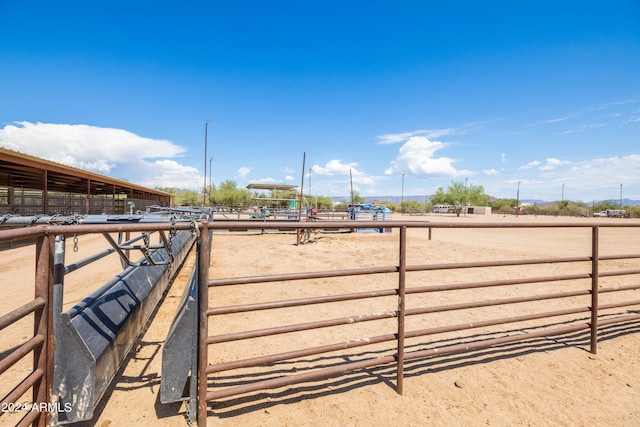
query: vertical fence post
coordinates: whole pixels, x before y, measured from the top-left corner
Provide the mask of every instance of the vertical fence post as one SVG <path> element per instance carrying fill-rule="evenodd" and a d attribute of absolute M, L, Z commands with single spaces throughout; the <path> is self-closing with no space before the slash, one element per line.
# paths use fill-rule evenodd
<path fill-rule="evenodd" d="M 590 349 L 591 353 L 596 354 L 597 352 L 598 306 L 598 288 L 599 266 L 599 226 L 592 226 L 592 239 L 591 274 L 591 328 Z"/>
<path fill-rule="evenodd" d="M 53 268 L 53 282 L 50 303 L 53 320 L 50 335 L 54 337 L 61 337 L 62 325 L 61 314 L 62 314 L 64 290 L 65 264 L 65 235 L 56 235 L 54 239 Z M 52 376 L 52 383 L 56 388 L 56 393 L 51 395 L 51 403 L 57 406 L 60 405 L 59 393 L 58 390 L 61 380 L 58 375 Z M 59 356 L 60 350 L 56 351 L 55 345 L 52 345 L 51 350 L 53 359 L 52 366 L 53 368 Z M 51 425 L 58 425 L 59 421 L 58 416 L 58 411 L 52 411 L 51 416 Z"/>
<path fill-rule="evenodd" d="M 198 248 L 198 278 L 197 289 L 198 325 L 198 369 L 197 376 L 198 380 L 197 393 L 197 410 L 196 419 L 198 427 L 205 427 L 207 422 L 207 402 L 206 398 L 208 385 L 208 380 L 206 370 L 208 363 L 208 348 L 207 344 L 208 330 L 208 318 L 207 314 L 208 306 L 208 277 L 210 265 L 211 239 L 210 231 L 208 227 L 208 222 L 204 221 L 201 224 L 200 236 Z"/>
<path fill-rule="evenodd" d="M 34 311 L 34 334 L 44 336 L 43 345 L 34 350 L 34 371 L 42 371 L 42 377 L 33 385 L 32 396 L 34 404 L 47 403 L 51 394 L 53 371 L 53 353 L 54 341 L 52 324 L 53 320 L 52 300 L 53 264 L 53 251 L 51 238 L 47 233 L 37 237 L 36 246 L 36 266 L 35 289 L 35 298 L 41 298 L 45 300 L 44 308 Z M 38 425 L 43 426 L 48 425 L 50 414 L 44 410 L 40 414 Z"/>
<path fill-rule="evenodd" d="M 404 363 L 404 352 L 405 330 L 405 296 L 406 262 L 406 226 L 400 227 L 399 250 L 399 266 L 398 289 L 398 320 L 397 343 L 397 394 L 403 395 Z"/>

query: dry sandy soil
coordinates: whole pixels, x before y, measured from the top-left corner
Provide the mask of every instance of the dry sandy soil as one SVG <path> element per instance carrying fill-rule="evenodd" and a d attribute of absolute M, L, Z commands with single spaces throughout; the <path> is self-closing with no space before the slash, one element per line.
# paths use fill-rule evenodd
<path fill-rule="evenodd" d="M 215 426 L 368 426 L 372 425 L 435 426 L 464 425 L 525 426 L 640 426 L 640 321 L 601 328 L 597 356 L 589 352 L 588 332 L 532 340 L 486 349 L 409 361 L 405 365 L 404 395 L 396 393 L 394 366 L 370 368 L 326 379 L 219 400 L 209 405 L 208 425 Z M 213 238 L 211 278 L 391 265 L 397 265 L 398 234 L 394 233 L 317 233 L 308 244 L 298 246 L 290 234 L 216 234 Z M 194 259 L 192 255 L 97 409 L 94 420 L 80 425 L 101 427 L 127 425 L 188 426 L 184 404 L 160 404 L 161 350 Z M 408 264 L 417 264 L 590 255 L 590 229 L 564 229 L 504 230 L 434 229 L 432 240 L 428 240 L 426 230 L 410 230 L 408 241 Z M 254 288 L 249 285 L 234 293 L 223 288 L 210 295 L 211 300 L 229 306 L 255 300 L 268 301 L 317 295 L 316 291 L 345 293 L 394 287 L 395 275 L 323 281 L 309 287 L 300 282 L 287 282 Z M 275 352 L 348 340 L 350 331 L 337 328 L 330 333 L 321 330 L 249 343 L 239 342 L 211 347 L 209 357 L 212 362 L 257 356 L 264 351 Z M 0 316 L 32 297 L 32 291 L 24 292 L 24 283 L 33 281 L 33 246 L 0 252 L 0 285 L 6 298 L 0 299 Z M 283 323 L 309 322 L 312 310 L 241 314 L 210 321 L 210 335 L 238 330 L 258 329 Z M 88 293 L 90 283 L 100 285 L 113 276 L 120 263 L 112 255 L 89 269 L 73 272 L 66 281 L 65 308 L 72 305 Z M 393 354 L 393 342 L 371 348 L 363 347 L 328 356 L 306 358 L 299 366 L 287 361 L 272 365 L 280 372 L 292 372 L 320 362 L 327 367 L 340 361 Z M 600 234 L 601 254 L 640 253 L 640 229 L 602 229 Z M 586 218 L 494 217 L 406 216 L 405 220 L 441 222 L 592 222 Z M 500 277 L 487 277 L 484 271 L 417 277 L 445 282 L 499 279 L 532 273 L 541 267 L 533 266 L 518 270 L 505 270 Z M 320 312 L 324 318 L 331 319 L 379 309 L 372 300 L 361 303 L 326 305 Z M 495 294 L 410 297 L 407 302 L 413 306 L 446 304 L 468 296 L 480 299 L 509 297 L 505 290 L 494 290 Z M 408 321 L 407 330 L 468 321 L 462 313 L 452 312 Z M 69 251 L 67 264 L 107 245 L 102 237 L 80 236 L 78 253 Z M 358 326 L 357 333 L 372 336 L 393 331 L 394 320 Z M 483 318 L 508 317 L 524 313 L 518 304 L 485 310 Z M 510 329 L 508 325 L 463 333 L 464 339 L 493 337 Z M 408 350 L 422 349 L 454 337 L 446 336 L 407 341 Z M 233 370 L 211 376 L 212 387 L 236 383 L 237 379 Z M 23 333 L 6 330 L 0 335 L 0 352 L 6 350 L 7 341 Z M 537 328 L 554 321 L 548 319 L 516 328 L 518 332 Z M 527 288 L 526 294 L 551 291 L 550 283 Z M 546 312 L 562 306 L 550 301 L 535 308 Z M 637 276 L 616 279 L 615 284 L 637 283 Z M 626 260 L 620 269 L 640 268 L 640 263 Z M 554 267 L 550 274 L 567 274 L 568 267 Z M 640 292 L 634 291 L 626 297 L 638 301 Z M 256 369 L 247 372 L 256 377 L 264 375 Z M 596 221 L 635 221 L 603 218 Z M 391 299 L 385 308 L 394 310 Z M 630 308 L 638 314 L 640 306 Z"/>

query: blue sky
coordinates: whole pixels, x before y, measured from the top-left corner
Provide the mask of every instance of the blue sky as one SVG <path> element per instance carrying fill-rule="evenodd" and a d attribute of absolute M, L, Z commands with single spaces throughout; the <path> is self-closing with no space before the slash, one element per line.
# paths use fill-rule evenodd
<path fill-rule="evenodd" d="M 0 146 L 145 185 L 202 189 L 205 163 L 214 185 L 229 178 L 244 186 L 250 183 L 281 183 L 299 185 L 305 173 L 305 194 L 311 174 L 311 193 L 335 197 L 349 195 L 351 174 L 354 188 L 363 196 L 399 196 L 404 188 L 404 195 L 428 195 L 456 180 L 482 186 L 491 196 L 515 198 L 519 184 L 521 199 L 560 200 L 586 201 L 625 198 L 640 199 L 640 1 L 360 1 L 196 1 L 174 2 L 152 1 L 105 2 L 0 0 Z M 204 156 L 205 124 L 209 118 L 207 160 Z"/>

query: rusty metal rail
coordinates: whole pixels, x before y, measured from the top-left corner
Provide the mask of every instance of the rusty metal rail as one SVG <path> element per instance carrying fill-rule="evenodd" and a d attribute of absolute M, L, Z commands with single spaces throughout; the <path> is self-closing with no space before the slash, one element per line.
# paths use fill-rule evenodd
<path fill-rule="evenodd" d="M 8 393 L 0 397 L 0 405 L 2 409 L 0 424 L 10 423 L 19 426 L 35 425 L 42 426 L 49 425 L 52 419 L 52 414 L 59 410 L 56 403 L 52 403 L 52 387 L 54 379 L 54 310 L 53 305 L 54 279 L 54 248 L 56 235 L 74 235 L 136 231 L 189 230 L 193 227 L 188 223 L 147 223 L 140 224 L 55 225 L 39 225 L 31 227 L 0 230 L 0 244 L 16 242 L 35 241 L 35 280 L 32 288 L 25 284 L 25 289 L 34 289 L 34 298 L 7 313 L 0 313 L 0 332 L 26 318 L 33 322 L 33 334 L 20 343 L 11 343 L 12 347 L 3 351 L 0 361 L 0 381 L 5 387 L 11 385 L 1 376 L 18 363 L 32 364 L 32 368 L 16 381 Z M 89 259 L 72 266 L 67 270 L 71 271 L 89 263 Z M 102 253 L 90 258 L 94 260 L 106 255 Z"/>
<path fill-rule="evenodd" d="M 372 221 L 365 223 L 325 222 L 323 226 L 336 228 L 375 227 L 399 229 L 397 264 L 363 268 L 264 275 L 228 278 L 209 278 L 212 235 L 207 231 L 243 229 L 247 226 L 241 222 L 203 223 L 199 264 L 199 344 L 197 417 L 198 425 L 206 425 L 208 402 L 238 395 L 322 379 L 356 370 L 382 365 L 396 364 L 396 391 L 403 394 L 404 362 L 431 356 L 471 350 L 586 330 L 590 331 L 590 352 L 597 353 L 598 326 L 640 320 L 640 310 L 627 310 L 623 314 L 606 312 L 615 309 L 640 307 L 640 300 L 626 297 L 621 301 L 604 304 L 598 304 L 598 295 L 629 292 L 640 289 L 640 284 L 600 287 L 599 278 L 614 278 L 624 276 L 640 276 L 640 269 L 617 269 L 599 273 L 600 265 L 609 261 L 640 260 L 640 254 L 622 254 L 599 256 L 599 228 L 622 226 L 640 230 L 639 223 L 607 224 L 566 223 L 562 224 L 482 224 L 436 223 L 405 221 Z M 591 229 L 591 251 L 587 255 L 516 260 L 474 261 L 458 263 L 407 265 L 407 230 L 412 228 L 427 228 L 431 237 L 432 229 L 461 228 L 485 229 L 500 228 L 574 228 Z M 319 329 L 345 326 L 396 318 L 396 326 L 379 335 L 305 348 L 293 348 L 287 351 L 213 363 L 209 362 L 209 347 L 242 340 L 251 340 Z M 332 279 L 368 275 L 397 275 L 397 285 L 387 289 L 372 289 L 367 291 L 263 302 L 249 302 L 237 305 L 214 305 L 217 289 L 297 281 L 299 287 L 313 286 L 313 279 Z M 388 297 L 397 297 L 397 305 L 387 310 L 241 331 L 209 330 L 209 317 L 306 306 L 310 311 L 314 305 Z M 392 342 L 385 348 L 393 352 L 367 358 L 325 366 L 306 366 L 286 375 L 276 368 L 261 375 L 248 375 L 244 382 L 241 373 L 233 374 L 229 387 L 224 385 L 225 381 L 209 375 L 236 369 L 254 369 L 285 361 L 291 361 L 305 357 Z M 560 300 L 563 308 L 558 310 L 540 310 L 509 317 L 487 318 L 467 322 L 407 330 L 406 320 L 429 314 L 547 301 Z M 441 292 L 453 292 L 544 283 L 560 284 L 579 282 L 582 288 L 537 294 L 484 299 L 480 295 L 471 301 L 412 307 L 407 306 L 407 296 Z M 540 266 L 577 266 L 585 271 L 560 274 L 547 274 L 510 279 L 424 284 L 420 273 L 454 270 L 490 269 L 496 276 L 501 268 L 525 266 Z M 412 339 L 425 347 L 424 337 L 490 327 L 503 327 L 495 332 L 501 336 L 476 338 L 461 336 L 457 341 L 448 339 L 436 347 L 410 350 L 404 341 Z M 316 227 L 309 223 L 287 224 L 274 222 L 264 224 L 265 228 L 284 229 L 307 229 Z M 587 298 L 588 304 L 570 305 L 577 298 Z M 566 323 L 562 326 L 553 325 L 552 321 Z"/>
<path fill-rule="evenodd" d="M 52 271 L 48 268 L 53 252 L 53 237 L 44 234 L 27 232 L 26 238 L 36 237 L 35 251 L 36 265 L 35 288 L 34 299 L 14 310 L 0 317 L 0 331 L 29 315 L 33 315 L 34 323 L 34 333 L 26 341 L 9 352 L 0 362 L 0 376 L 14 365 L 27 357 L 31 355 L 33 368 L 0 402 L 3 408 L 10 408 L 26 393 L 31 390 L 31 399 L 34 405 L 45 405 L 50 401 L 51 387 L 53 375 L 53 337 L 51 333 L 52 314 L 49 308 L 52 295 L 52 284 L 53 278 Z M 48 420 L 43 411 L 25 411 L 16 425 L 23 426 L 32 424 L 45 426 Z M 0 243 L 7 241 L 21 241 L 20 233 L 9 232 L 7 240 L 0 238 Z"/>

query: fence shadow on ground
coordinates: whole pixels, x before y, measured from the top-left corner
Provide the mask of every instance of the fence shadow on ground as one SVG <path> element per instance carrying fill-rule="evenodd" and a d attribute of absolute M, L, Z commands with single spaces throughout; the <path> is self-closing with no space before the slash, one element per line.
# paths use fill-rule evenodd
<path fill-rule="evenodd" d="M 349 372 L 321 380 L 315 380 L 272 391 L 263 391 L 232 398 L 210 402 L 208 406 L 208 416 L 223 418 L 230 418 L 254 411 L 262 411 L 272 407 L 339 394 L 370 385 L 385 384 L 395 390 L 396 386 L 396 364 L 389 364 Z M 515 342 L 462 352 L 443 354 L 412 360 L 405 360 L 404 369 L 405 378 L 418 377 L 422 375 L 521 357 L 532 354 L 556 351 L 570 347 L 589 352 L 590 342 L 590 330 L 586 329 L 581 331 Z M 282 376 L 314 369 L 342 364 L 350 361 L 383 356 L 395 353 L 394 347 L 385 350 L 356 353 L 347 355 L 329 356 L 272 363 L 266 366 L 276 369 L 253 374 L 219 375 L 209 379 L 208 388 L 235 386 L 249 382 Z M 574 321 L 543 325 L 538 327 L 478 334 L 405 346 L 405 357 L 411 352 L 435 347 L 444 348 L 448 345 L 477 341 L 543 328 L 548 328 L 562 324 L 581 322 L 589 322 L 588 317 Z M 640 321 L 631 321 L 600 327 L 598 342 L 610 341 L 629 334 L 640 333 Z M 299 364 L 309 365 L 309 368 L 300 368 Z"/>

